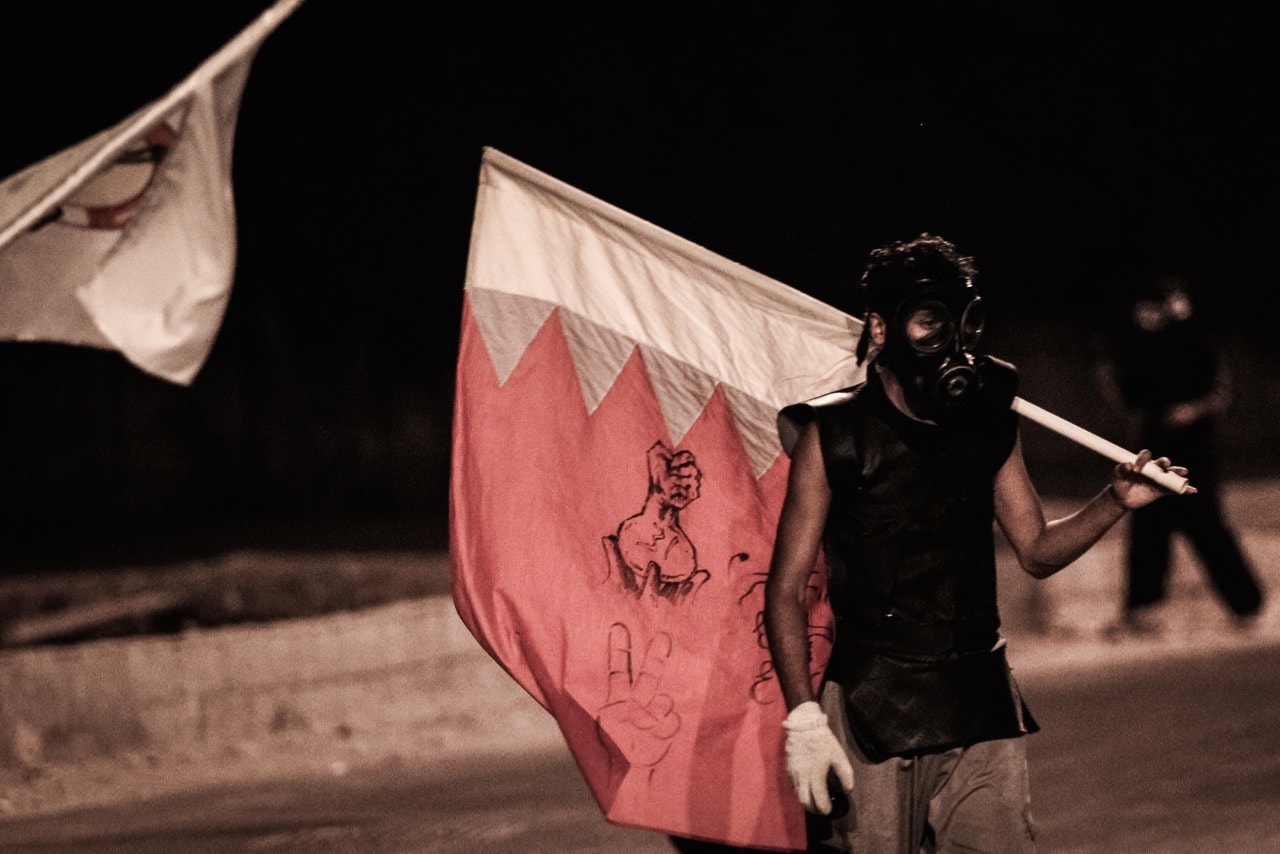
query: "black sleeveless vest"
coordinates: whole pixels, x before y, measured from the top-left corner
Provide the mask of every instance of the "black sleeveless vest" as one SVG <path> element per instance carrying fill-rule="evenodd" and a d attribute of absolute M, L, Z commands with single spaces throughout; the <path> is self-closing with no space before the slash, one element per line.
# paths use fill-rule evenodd
<path fill-rule="evenodd" d="M 782 416 L 801 423 L 817 419 L 825 468 L 832 495 L 824 536 L 830 601 L 835 618 L 835 643 L 826 678 L 842 684 L 853 737 L 871 761 L 1036 731 L 1037 727 L 1012 680 L 1000 642 L 994 540 L 994 476 L 1013 450 L 1019 419 L 1011 410 L 987 411 L 944 426 L 920 422 L 903 415 L 887 398 L 873 371 L 866 383 L 783 409 Z"/>
<path fill-rule="evenodd" d="M 810 401 L 784 411 L 799 419 L 817 418 L 826 473 L 832 494 L 824 541 L 828 570 L 828 588 L 841 643 L 929 655 L 990 649 L 999 637 L 993 522 L 994 476 L 1013 448 L 1018 418 L 1010 409 L 945 426 L 917 422 L 893 407 L 872 371 L 867 383 Z"/>

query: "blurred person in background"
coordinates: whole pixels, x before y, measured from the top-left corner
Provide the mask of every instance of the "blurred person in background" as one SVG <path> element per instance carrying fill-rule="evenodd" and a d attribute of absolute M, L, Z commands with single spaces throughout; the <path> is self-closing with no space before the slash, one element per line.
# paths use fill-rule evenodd
<path fill-rule="evenodd" d="M 1224 513 L 1216 440 L 1217 425 L 1231 404 L 1231 379 L 1226 357 L 1219 341 L 1196 312 L 1189 282 L 1179 274 L 1161 273 L 1142 280 L 1130 295 L 1112 329 L 1095 340 L 1093 370 L 1105 398 L 1124 418 L 1131 444 L 1158 448 L 1193 472 L 1197 492 L 1178 501 L 1156 502 L 1134 511 L 1127 531 L 1126 580 L 1119 620 L 1107 630 L 1112 637 L 1160 632 L 1159 606 L 1166 601 L 1173 535 L 1180 531 L 1198 555 L 1208 581 L 1240 627 L 1249 627 L 1264 605 L 1264 592 Z"/>

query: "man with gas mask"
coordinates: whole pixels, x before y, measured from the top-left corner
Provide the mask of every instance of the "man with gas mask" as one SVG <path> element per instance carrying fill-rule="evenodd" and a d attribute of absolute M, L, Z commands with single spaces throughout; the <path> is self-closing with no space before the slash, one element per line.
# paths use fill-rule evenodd
<path fill-rule="evenodd" d="M 872 251 L 859 283 L 866 310 L 855 356 L 869 365 L 865 382 L 781 410 L 778 430 L 792 463 L 766 588 L 765 615 L 771 654 L 789 712 L 783 724 L 787 771 L 810 820 L 811 850 L 918 853 L 924 845 L 938 851 L 1034 852 L 1024 736 L 1038 729 L 1007 666 L 997 604 L 994 522 L 998 522 L 1024 571 L 1045 579 L 1077 559 L 1128 512 L 1168 493 L 1138 472 L 1153 458 L 1148 449 L 1115 468 L 1108 485 L 1075 513 L 1046 522 L 1040 497 L 1027 474 L 1018 437 L 1019 417 L 1009 408 L 1018 382 L 1014 366 L 979 351 L 983 320 L 974 262 L 941 237 L 925 234 Z M 817 691 L 810 677 L 806 588 L 821 550 L 836 632 L 831 657 Z M 1156 465 L 1186 476 L 1186 470 L 1161 457 Z"/>

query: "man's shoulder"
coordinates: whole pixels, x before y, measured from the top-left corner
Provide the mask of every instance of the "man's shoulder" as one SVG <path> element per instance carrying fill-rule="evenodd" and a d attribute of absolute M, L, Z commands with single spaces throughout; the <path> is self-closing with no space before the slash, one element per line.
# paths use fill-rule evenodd
<path fill-rule="evenodd" d="M 866 386 L 864 382 L 786 406 L 778 414 L 778 428 L 780 440 L 785 451 L 790 455 L 803 425 L 821 418 L 823 413 L 831 413 L 853 405 L 859 398 Z"/>
<path fill-rule="evenodd" d="M 858 398 L 866 388 L 866 382 L 823 394 L 797 405 L 813 407 L 814 409 L 835 408 L 849 404 Z"/>

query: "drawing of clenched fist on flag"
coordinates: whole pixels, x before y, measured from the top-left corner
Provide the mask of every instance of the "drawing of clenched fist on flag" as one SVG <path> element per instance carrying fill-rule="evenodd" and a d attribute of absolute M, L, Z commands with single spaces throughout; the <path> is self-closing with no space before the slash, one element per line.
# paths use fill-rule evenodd
<path fill-rule="evenodd" d="M 691 451 L 674 452 L 660 439 L 647 452 L 649 480 L 645 502 L 640 512 L 624 520 L 615 534 L 602 538 L 609 565 L 624 590 L 639 598 L 648 589 L 654 595 L 673 602 L 680 601 L 698 589 L 709 577 L 709 572 L 697 567 L 697 550 L 680 525 L 680 512 L 700 496 L 702 474 Z"/>

